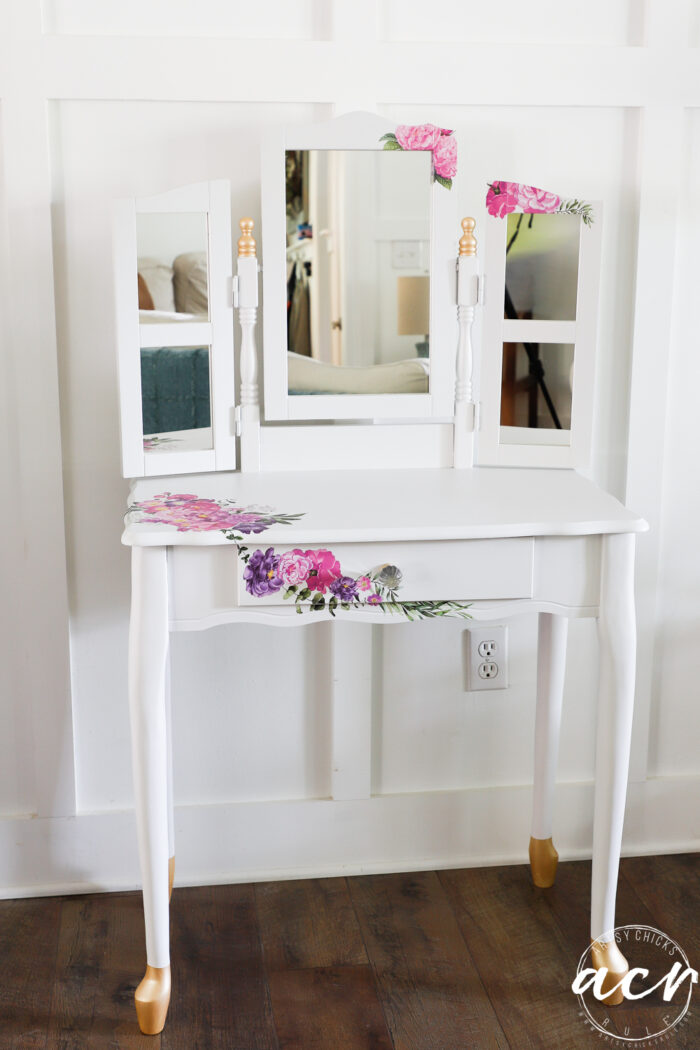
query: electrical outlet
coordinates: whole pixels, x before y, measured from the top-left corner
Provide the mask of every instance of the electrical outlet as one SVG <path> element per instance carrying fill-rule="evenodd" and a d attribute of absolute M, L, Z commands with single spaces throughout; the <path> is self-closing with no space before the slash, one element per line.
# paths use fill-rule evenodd
<path fill-rule="evenodd" d="M 478 691 L 490 689 L 503 689 L 508 687 L 508 669 L 507 626 L 484 625 L 466 629 L 463 634 L 465 673 L 465 691 Z"/>

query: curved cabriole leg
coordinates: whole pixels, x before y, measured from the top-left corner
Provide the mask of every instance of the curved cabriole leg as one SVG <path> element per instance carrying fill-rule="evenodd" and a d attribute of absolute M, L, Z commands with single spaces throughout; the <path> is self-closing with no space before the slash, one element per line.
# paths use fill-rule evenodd
<path fill-rule="evenodd" d="M 541 612 L 538 623 L 537 699 L 536 714 L 532 827 L 529 851 L 530 866 L 534 884 L 541 888 L 551 887 L 555 880 L 558 858 L 558 854 L 552 843 L 552 822 L 554 786 L 557 765 L 565 669 L 568 620 L 564 617 Z"/>
<path fill-rule="evenodd" d="M 135 998 L 138 1021 L 143 1034 L 157 1034 L 164 1026 L 170 995 L 168 869 L 168 818 L 166 696 L 166 670 L 168 643 L 168 600 L 166 550 L 160 547 L 145 548 L 133 547 L 132 552 L 132 599 L 129 644 L 129 693 L 137 832 L 142 879 L 147 961 L 146 973 L 136 992 Z"/>
<path fill-rule="evenodd" d="M 166 668 L 166 736 L 167 758 L 167 799 L 168 821 L 168 895 L 170 901 L 174 882 L 175 868 L 174 819 L 173 772 L 172 741 L 172 719 L 170 659 L 168 653 Z"/>
<path fill-rule="evenodd" d="M 628 775 L 633 711 L 636 655 L 636 632 L 634 598 L 634 558 L 635 542 L 633 533 L 603 536 L 603 543 L 599 621 L 599 683 L 594 816 L 591 910 L 591 931 L 593 966 L 598 969 L 605 965 L 610 970 L 602 990 L 611 989 L 629 970 L 628 964 L 614 941 L 615 905 Z M 619 1005 L 624 999 L 619 990 L 605 1001 L 610 1005 Z"/>

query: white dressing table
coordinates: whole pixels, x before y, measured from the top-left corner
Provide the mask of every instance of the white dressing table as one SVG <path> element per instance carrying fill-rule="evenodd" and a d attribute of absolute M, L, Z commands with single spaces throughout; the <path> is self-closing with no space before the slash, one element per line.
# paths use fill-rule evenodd
<path fill-rule="evenodd" d="M 472 389 L 471 326 L 479 300 L 473 222 L 465 220 L 458 270 L 459 343 L 448 388 L 453 417 L 445 423 L 444 360 L 434 373 L 434 404 L 423 394 L 420 412 L 436 418 L 401 431 L 401 406 L 387 427 L 325 425 L 269 428 L 260 424 L 254 332 L 257 312 L 257 263 L 251 221 L 243 221 L 236 294 L 241 330 L 241 396 L 237 416 L 243 470 L 222 470 L 216 457 L 235 455 L 230 430 L 218 446 L 171 451 L 140 429 L 140 390 L 122 392 L 125 465 L 128 476 L 143 475 L 133 483 L 123 542 L 132 548 L 132 601 L 129 662 L 129 684 L 138 836 L 143 884 L 148 970 L 135 995 L 139 1024 L 146 1034 L 163 1030 L 170 996 L 169 901 L 175 854 L 167 683 L 168 633 L 242 622 L 298 627 L 330 618 L 385 624 L 445 615 L 486 622 L 533 611 L 539 614 L 535 765 L 530 857 L 534 883 L 547 887 L 554 882 L 557 857 L 552 841 L 552 811 L 569 617 L 597 617 L 600 643 L 591 918 L 594 965 L 608 967 L 607 992 L 627 969 L 612 935 L 631 736 L 635 667 L 634 538 L 647 524 L 566 464 L 565 454 L 576 445 L 577 424 L 572 420 L 569 446 L 558 438 L 543 452 L 558 469 L 473 465 L 478 412 Z M 363 469 L 325 470 L 293 468 L 314 440 L 335 450 L 351 438 Z M 133 347 L 157 346 L 164 332 L 141 339 L 132 316 L 120 326 L 122 377 L 134 377 Z M 276 376 L 266 356 L 266 389 L 273 419 L 300 417 L 299 401 L 268 385 Z M 209 279 L 212 317 L 194 335 L 211 346 L 212 391 L 216 359 L 215 272 L 211 255 Z M 579 336 L 584 327 L 580 321 L 569 337 L 559 322 L 538 322 L 538 340 L 547 341 L 546 324 L 557 324 L 556 341 Z M 376 142 L 375 117 L 343 127 L 337 134 L 366 137 L 366 120 Z M 118 272 L 118 288 L 133 299 L 136 271 Z M 192 346 L 193 334 L 174 334 L 175 324 L 167 334 L 169 346 Z M 449 285 L 436 277 L 431 288 L 436 310 Z M 578 365 L 580 385 L 591 386 L 592 366 Z M 339 418 L 352 419 L 346 395 L 340 398 Z M 178 197 L 171 194 L 159 211 L 178 210 Z M 329 397 L 304 397 L 307 413 Z M 421 469 L 399 469 L 414 453 Z M 439 340 L 431 327 L 431 357 L 437 356 Z M 528 461 L 524 445 L 518 446 L 514 462 Z M 591 285 L 579 277 L 579 303 Z M 377 395 L 389 415 L 391 396 Z M 138 422 L 136 440 L 128 428 Z"/>

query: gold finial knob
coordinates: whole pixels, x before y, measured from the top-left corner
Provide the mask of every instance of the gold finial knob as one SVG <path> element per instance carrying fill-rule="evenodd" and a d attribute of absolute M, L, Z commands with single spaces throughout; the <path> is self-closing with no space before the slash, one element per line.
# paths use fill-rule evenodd
<path fill-rule="evenodd" d="M 465 217 L 461 223 L 463 234 L 459 242 L 459 256 L 476 256 L 477 241 L 473 234 L 476 223 L 474 218 L 470 217 Z"/>
<path fill-rule="evenodd" d="M 252 234 L 254 223 L 251 218 L 244 218 L 240 220 L 239 225 L 242 232 L 241 236 L 238 241 L 238 257 L 254 257 L 256 253 L 256 242 Z"/>

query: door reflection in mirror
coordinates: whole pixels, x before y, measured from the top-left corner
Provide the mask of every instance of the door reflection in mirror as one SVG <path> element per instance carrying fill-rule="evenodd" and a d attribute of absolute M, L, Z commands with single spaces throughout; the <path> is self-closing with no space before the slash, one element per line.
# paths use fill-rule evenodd
<path fill-rule="evenodd" d="M 208 233 L 206 213 L 170 213 L 150 212 L 137 214 L 137 244 L 138 300 L 141 323 L 157 320 L 160 324 L 171 321 L 207 321 L 209 316 L 208 297 Z"/>
<path fill-rule="evenodd" d="M 431 157 L 430 153 L 372 150 L 287 150 L 285 158 L 286 184 L 287 331 L 289 356 L 289 394 L 330 393 L 427 393 L 429 386 L 429 254 L 431 198 Z M 410 285 L 405 278 L 419 279 Z"/>

